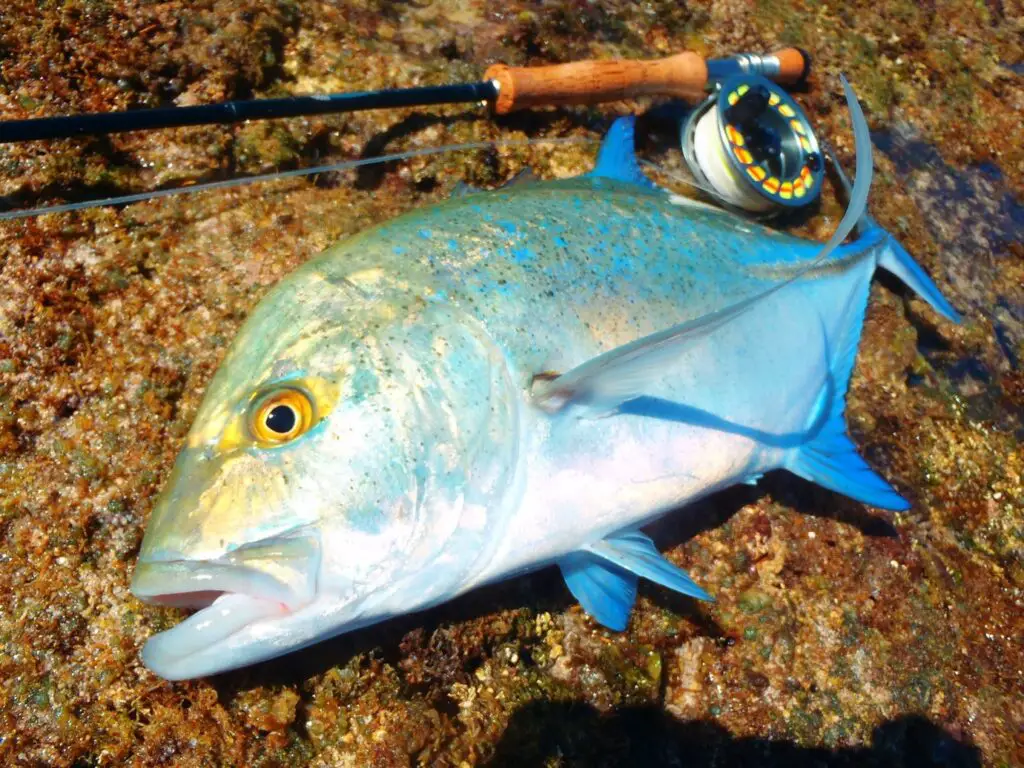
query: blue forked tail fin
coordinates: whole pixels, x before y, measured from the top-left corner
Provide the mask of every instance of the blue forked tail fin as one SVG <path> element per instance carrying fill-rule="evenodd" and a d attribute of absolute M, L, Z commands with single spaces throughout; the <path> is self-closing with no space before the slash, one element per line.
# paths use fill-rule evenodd
<path fill-rule="evenodd" d="M 951 322 L 957 323 L 961 322 L 961 316 L 948 300 L 944 297 L 937 286 L 924 270 L 892 235 L 881 227 L 866 213 L 857 223 L 855 240 L 840 247 L 837 252 L 839 258 L 858 258 L 865 253 L 872 252 L 876 260 L 876 264 L 897 277 L 926 302 L 940 315 Z"/>
<path fill-rule="evenodd" d="M 879 266 L 896 276 L 923 299 L 930 304 L 935 311 L 950 321 L 959 323 L 961 319 L 959 314 L 946 298 L 942 295 L 937 286 L 906 250 L 898 243 L 892 235 L 885 233 L 878 259 Z"/>
<path fill-rule="evenodd" d="M 859 456 L 853 443 L 846 434 L 844 421 L 840 418 L 837 423 L 828 422 L 818 439 L 797 449 L 788 462 L 787 468 L 796 475 L 829 489 L 875 507 L 897 511 L 904 511 L 910 508 L 910 503 L 902 497 Z"/>
<path fill-rule="evenodd" d="M 826 357 L 828 361 L 828 373 L 812 423 L 808 428 L 815 436 L 791 451 L 783 465 L 796 475 L 829 489 L 873 506 L 898 511 L 907 510 L 911 505 L 904 499 L 858 455 L 855 445 L 848 435 L 845 414 L 846 395 L 854 367 L 869 291 L 869 283 L 865 281 L 847 297 L 837 326 L 845 331 L 830 343 L 826 334 Z"/>
<path fill-rule="evenodd" d="M 842 249 L 847 250 L 857 250 L 865 244 L 879 249 L 878 265 L 895 275 L 933 307 L 935 311 L 950 321 L 959 323 L 961 319 L 959 314 L 941 293 L 933 281 L 891 234 L 878 225 L 868 213 L 865 205 L 857 221 L 855 231 L 857 235 L 856 241 Z M 832 162 L 841 184 L 849 197 L 853 197 L 854 187 L 831 151 Z M 853 117 L 855 126 L 867 133 L 867 123 L 855 111 Z"/>

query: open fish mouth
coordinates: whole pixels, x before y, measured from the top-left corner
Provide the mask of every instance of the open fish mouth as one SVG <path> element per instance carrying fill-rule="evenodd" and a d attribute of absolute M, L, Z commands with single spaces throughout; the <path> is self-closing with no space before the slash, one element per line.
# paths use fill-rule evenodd
<path fill-rule="evenodd" d="M 194 657 L 207 655 L 221 647 L 225 653 L 237 652 L 250 642 L 244 635 L 257 624 L 286 618 L 315 599 L 320 558 L 319 542 L 313 536 L 265 540 L 240 548 L 220 558 L 209 560 L 192 560 L 168 554 L 165 559 L 146 558 L 139 561 L 130 589 L 141 600 L 153 604 L 200 609 L 174 628 L 150 637 L 142 651 L 142 660 L 147 667 L 170 680 L 193 676 L 189 668 Z"/>

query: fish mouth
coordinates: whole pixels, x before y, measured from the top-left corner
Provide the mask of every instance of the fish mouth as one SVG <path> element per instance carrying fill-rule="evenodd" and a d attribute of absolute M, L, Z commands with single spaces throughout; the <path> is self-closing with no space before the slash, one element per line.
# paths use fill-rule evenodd
<path fill-rule="evenodd" d="M 192 560 L 170 553 L 158 559 L 152 556 L 139 560 L 130 589 L 138 598 L 150 604 L 199 609 L 172 629 L 153 635 L 142 649 L 142 660 L 147 667 L 165 679 L 178 680 L 244 665 L 253 655 L 252 645 L 259 642 L 257 627 L 285 619 L 313 601 L 316 596 L 320 554 L 319 541 L 311 536 L 264 540 L 235 550 L 227 555 L 211 560 Z"/>

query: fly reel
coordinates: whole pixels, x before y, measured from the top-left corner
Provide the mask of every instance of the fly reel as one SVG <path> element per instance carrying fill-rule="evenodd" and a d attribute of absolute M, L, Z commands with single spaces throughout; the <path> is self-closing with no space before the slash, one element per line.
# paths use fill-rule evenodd
<path fill-rule="evenodd" d="M 716 90 L 691 113 L 681 132 L 682 151 L 689 169 L 711 197 L 724 206 L 748 214 L 771 215 L 810 204 L 819 196 L 824 174 L 824 163 L 818 142 L 806 115 L 786 92 L 765 77 L 739 73 L 716 84 Z"/>

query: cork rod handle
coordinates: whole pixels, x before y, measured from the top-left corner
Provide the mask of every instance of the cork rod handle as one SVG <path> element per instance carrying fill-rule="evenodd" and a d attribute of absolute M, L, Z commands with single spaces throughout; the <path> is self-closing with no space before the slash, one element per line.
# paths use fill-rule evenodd
<path fill-rule="evenodd" d="M 665 95 L 686 98 L 699 98 L 707 81 L 707 66 L 697 53 L 686 52 L 663 59 L 641 61 L 635 60 L 592 60 L 540 67 L 511 67 L 498 63 L 486 70 L 485 79 L 498 81 L 499 92 L 495 107 L 497 114 L 505 114 L 518 109 L 540 105 L 594 104 L 647 95 Z"/>
<path fill-rule="evenodd" d="M 499 92 L 494 107 L 496 114 L 505 114 L 521 108 L 544 105 L 594 104 L 651 95 L 667 96 L 695 100 L 703 96 L 708 80 L 707 62 L 695 52 L 684 52 L 666 58 L 653 60 L 593 60 L 538 67 L 512 67 L 502 64 L 493 65 L 485 72 L 485 79 L 498 82 Z M 779 73 L 773 78 L 783 83 L 797 82 L 805 73 L 805 58 L 797 49 L 784 49 L 773 54 L 779 61 Z"/>

